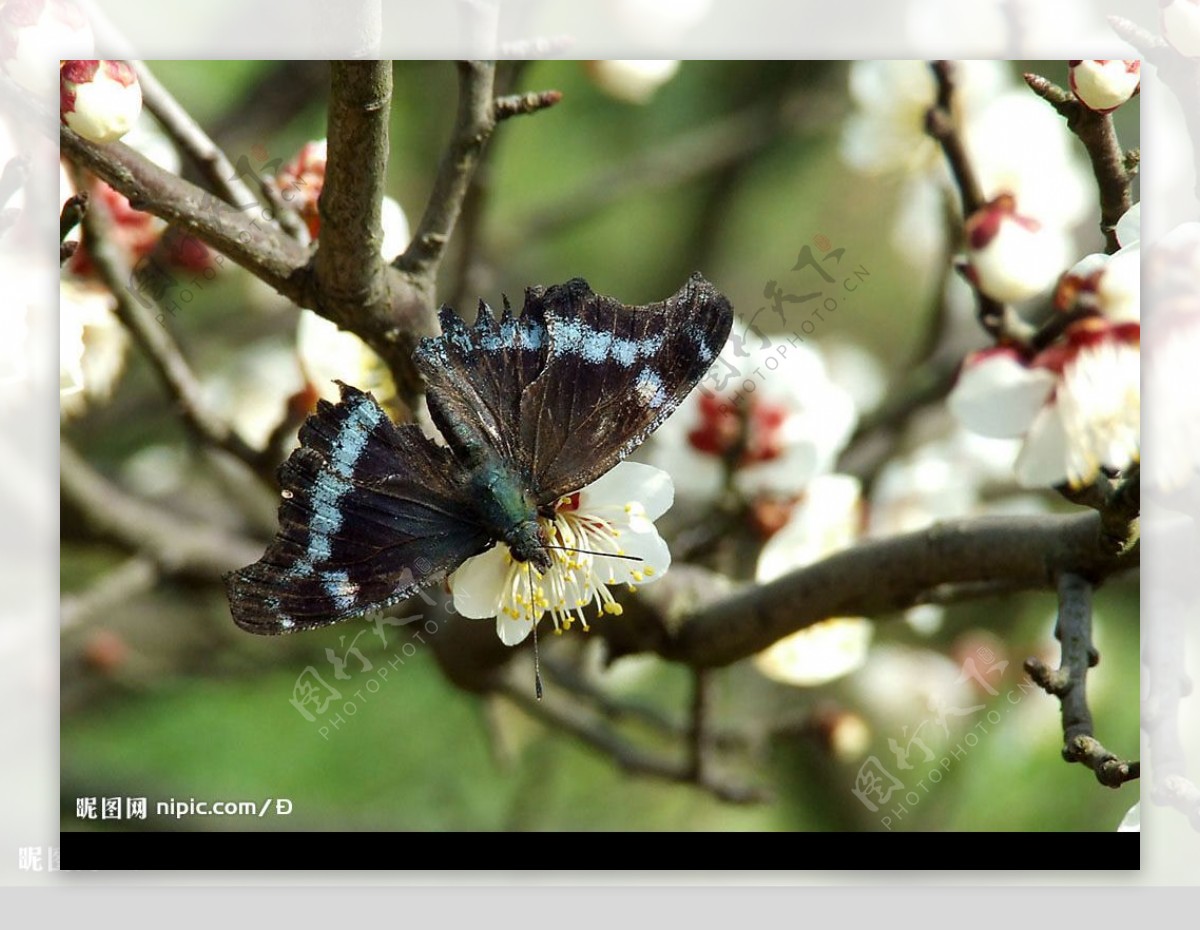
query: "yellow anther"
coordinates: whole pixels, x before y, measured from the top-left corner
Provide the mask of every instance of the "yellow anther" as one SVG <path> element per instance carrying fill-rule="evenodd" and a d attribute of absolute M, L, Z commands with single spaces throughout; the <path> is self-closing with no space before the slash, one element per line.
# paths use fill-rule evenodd
<path fill-rule="evenodd" d="M 650 566 L 646 566 L 643 570 L 646 576 L 652 576 L 655 572 L 654 568 Z"/>
<path fill-rule="evenodd" d="M 621 615 L 623 612 L 623 607 L 618 603 L 614 602 L 610 602 L 605 604 L 603 608 L 604 612 L 613 615 Z"/>

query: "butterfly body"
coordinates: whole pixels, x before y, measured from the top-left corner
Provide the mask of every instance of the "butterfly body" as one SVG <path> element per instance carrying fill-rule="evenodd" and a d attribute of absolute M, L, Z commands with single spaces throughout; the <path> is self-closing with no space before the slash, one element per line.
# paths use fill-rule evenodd
<path fill-rule="evenodd" d="M 280 529 L 260 560 L 226 577 L 232 616 L 238 625 L 254 633 L 277 634 L 318 627 L 395 603 L 424 585 L 440 581 L 468 559 L 504 542 L 514 559 L 543 572 L 552 565 L 545 525 L 561 499 L 594 482 L 630 453 L 678 406 L 712 364 L 733 326 L 730 302 L 697 274 L 675 295 L 660 303 L 634 308 L 594 293 L 582 279 L 526 291 L 523 312 L 516 316 L 506 302 L 499 320 L 482 301 L 474 326 L 446 307 L 439 314 L 443 335 L 421 340 L 413 359 L 426 380 L 429 414 L 447 444 L 436 444 L 414 424 L 394 425 L 370 395 L 345 384 L 338 405 L 322 401 L 300 430 L 300 444 L 281 468 Z"/>
<path fill-rule="evenodd" d="M 527 489 L 528 480 L 501 461 L 484 461 L 471 474 L 470 485 L 480 521 L 493 537 L 506 543 L 517 561 L 531 563 L 542 572 L 550 568 L 550 559 L 545 548 L 548 541 L 545 532 L 538 522 L 539 510 L 538 503 Z"/>

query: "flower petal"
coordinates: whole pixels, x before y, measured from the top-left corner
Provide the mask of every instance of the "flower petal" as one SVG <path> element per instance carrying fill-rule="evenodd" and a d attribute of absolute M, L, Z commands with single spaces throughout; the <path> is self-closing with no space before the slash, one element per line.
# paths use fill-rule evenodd
<path fill-rule="evenodd" d="M 498 545 L 485 552 L 469 559 L 453 573 L 450 579 L 454 608 L 459 615 L 472 619 L 487 619 L 502 613 L 500 606 L 510 566 L 511 557 L 506 546 Z"/>
<path fill-rule="evenodd" d="M 984 436 L 995 438 L 1011 438 L 1019 436 L 1028 429 L 1054 388 L 1055 378 L 1051 372 L 1022 364 L 1013 354 L 1006 352 L 991 352 L 966 363 L 957 383 L 948 398 L 949 409 L 967 429 Z"/>
<path fill-rule="evenodd" d="M 1051 404 L 1042 408 L 1034 420 L 1016 463 L 1016 473 L 1019 485 L 1026 488 L 1043 487 L 1063 483 L 1067 478 L 1067 454 L 1068 446 L 1067 435 L 1057 404 Z"/>
<path fill-rule="evenodd" d="M 862 666 L 866 660 L 874 628 L 869 620 L 859 617 L 831 618 L 801 630 L 778 641 L 756 656 L 754 662 L 759 671 L 771 679 L 796 686 L 811 686 L 821 684 L 843 676 Z"/>
<path fill-rule="evenodd" d="M 672 506 L 674 499 L 674 485 L 670 475 L 661 469 L 639 462 L 623 461 L 580 492 L 578 511 L 608 517 L 611 510 L 623 511 L 632 502 L 640 503 L 647 520 L 654 521 Z"/>

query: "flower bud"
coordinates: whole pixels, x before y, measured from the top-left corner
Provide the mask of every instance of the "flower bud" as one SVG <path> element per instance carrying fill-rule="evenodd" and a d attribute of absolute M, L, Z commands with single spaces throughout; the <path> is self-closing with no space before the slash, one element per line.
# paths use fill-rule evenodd
<path fill-rule="evenodd" d="M 967 275 L 975 286 L 984 294 L 998 301 L 1017 301 L 1031 297 L 1045 290 L 1053 283 L 1061 269 L 1053 237 L 1034 219 L 1017 213 L 1014 198 L 1006 194 L 996 198 L 976 211 L 966 222 L 968 257 Z"/>
<path fill-rule="evenodd" d="M 1161 9 L 1162 35 L 1181 55 L 1200 58 L 1200 0 L 1166 0 L 1160 3 Z"/>
<path fill-rule="evenodd" d="M 104 144 L 118 140 L 131 129 L 140 114 L 142 101 L 140 87 L 135 72 L 127 62 L 112 60 L 67 60 L 60 67 L 60 115 L 63 123 L 89 141 Z"/>
<path fill-rule="evenodd" d="M 1069 62 L 1069 82 L 1071 90 L 1084 105 L 1093 110 L 1102 113 L 1109 112 L 1129 100 L 1138 89 L 1140 80 L 1140 60 L 1074 60 Z"/>

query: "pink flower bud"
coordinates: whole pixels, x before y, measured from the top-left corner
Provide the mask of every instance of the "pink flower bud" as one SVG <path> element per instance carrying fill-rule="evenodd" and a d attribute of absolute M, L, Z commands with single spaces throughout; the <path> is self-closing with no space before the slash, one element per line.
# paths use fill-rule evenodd
<path fill-rule="evenodd" d="M 986 204 L 969 217 L 966 223 L 968 262 L 967 274 L 971 281 L 984 294 L 998 301 L 1016 301 L 1031 297 L 1047 289 L 1054 281 L 1061 270 L 1052 238 L 1036 220 L 1017 213 L 1014 198 L 1005 193 Z"/>
<path fill-rule="evenodd" d="M 101 144 L 117 141 L 131 129 L 140 114 L 142 101 L 140 88 L 135 72 L 127 62 L 111 60 L 66 60 L 60 68 L 60 113 L 63 123 L 87 140 Z"/>
<path fill-rule="evenodd" d="M 1093 110 L 1102 113 L 1109 112 L 1129 100 L 1138 89 L 1140 80 L 1140 60 L 1074 60 L 1069 62 L 1069 82 L 1071 90 L 1084 105 Z"/>

